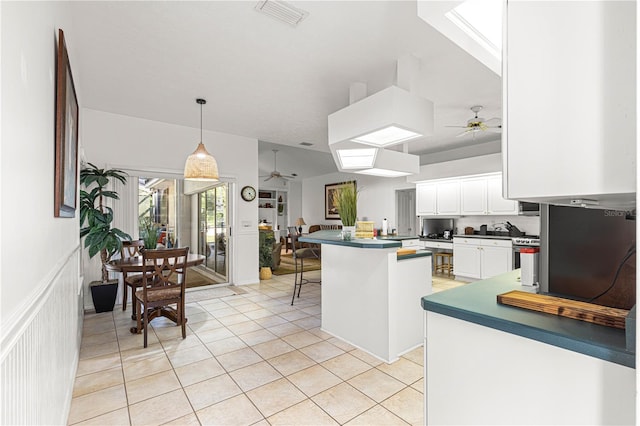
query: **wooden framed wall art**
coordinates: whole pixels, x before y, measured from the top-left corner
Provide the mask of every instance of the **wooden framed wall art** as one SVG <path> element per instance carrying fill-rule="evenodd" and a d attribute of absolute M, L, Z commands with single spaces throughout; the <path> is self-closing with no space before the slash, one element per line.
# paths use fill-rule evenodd
<path fill-rule="evenodd" d="M 58 37 L 58 46 L 56 70 L 56 102 L 55 125 L 55 173 L 54 216 L 71 218 L 75 217 L 78 187 L 77 172 L 78 146 L 78 123 L 79 113 L 77 99 L 63 31 L 59 28 Z"/>
<path fill-rule="evenodd" d="M 337 206 L 335 206 L 333 201 L 335 192 L 340 190 L 346 186 L 351 185 L 356 186 L 356 181 L 352 181 L 348 182 L 345 182 L 329 184 L 325 184 L 325 220 L 340 220 L 339 212 Z"/>

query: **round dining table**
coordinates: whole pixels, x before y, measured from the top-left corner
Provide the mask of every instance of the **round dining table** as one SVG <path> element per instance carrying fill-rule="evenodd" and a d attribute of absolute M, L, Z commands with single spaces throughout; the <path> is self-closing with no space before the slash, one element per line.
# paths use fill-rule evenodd
<path fill-rule="evenodd" d="M 109 261 L 105 266 L 107 271 L 117 273 L 143 273 L 143 260 L 142 256 L 136 256 L 125 259 L 120 259 Z M 148 322 L 159 316 L 164 316 L 175 322 L 177 322 L 176 312 L 171 309 L 163 309 L 157 310 L 152 310 L 149 316 Z M 203 255 L 193 254 L 189 253 L 186 260 L 186 267 L 196 266 L 204 263 L 206 257 Z M 136 327 L 131 327 L 131 333 L 136 334 L 142 332 Z M 135 304 L 135 296 L 131 302 Z M 131 319 L 136 319 L 133 315 Z"/>

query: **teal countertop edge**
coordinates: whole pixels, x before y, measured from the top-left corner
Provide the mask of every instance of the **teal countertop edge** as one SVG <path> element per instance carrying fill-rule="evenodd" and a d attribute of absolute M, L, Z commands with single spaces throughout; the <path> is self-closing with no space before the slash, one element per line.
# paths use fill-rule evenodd
<path fill-rule="evenodd" d="M 405 260 L 413 258 L 432 256 L 432 252 L 428 250 L 417 250 L 416 253 L 399 256 L 397 258 L 398 261 Z"/>
<path fill-rule="evenodd" d="M 421 299 L 421 306 L 426 310 L 506 332 L 632 368 L 635 368 L 635 353 L 626 350 L 626 331 L 559 316 L 498 304 L 497 295 L 513 290 L 523 289 L 518 280 L 520 273 L 519 269 L 492 278 L 426 296 Z"/>
<path fill-rule="evenodd" d="M 337 230 L 323 230 L 299 237 L 299 241 L 308 243 L 325 244 L 371 249 L 378 249 L 397 248 L 402 247 L 401 241 L 391 240 L 365 239 L 361 239 L 341 240 L 340 235 L 341 231 Z"/>

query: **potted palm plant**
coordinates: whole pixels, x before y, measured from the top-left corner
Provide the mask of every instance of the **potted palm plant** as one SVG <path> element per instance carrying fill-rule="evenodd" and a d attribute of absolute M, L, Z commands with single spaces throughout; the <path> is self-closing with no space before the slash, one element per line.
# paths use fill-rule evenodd
<path fill-rule="evenodd" d="M 259 255 L 260 277 L 261 280 L 266 280 L 271 279 L 272 275 L 271 267 L 273 262 L 273 257 L 272 252 L 273 248 L 273 244 L 275 240 L 273 231 L 259 231 Z"/>
<path fill-rule="evenodd" d="M 351 235 L 355 235 L 355 228 L 357 216 L 357 206 L 358 192 L 355 185 L 355 182 L 345 185 L 333 193 L 333 203 L 337 209 L 343 226 L 343 237 L 346 239 L 350 239 Z"/>
<path fill-rule="evenodd" d="M 102 267 L 101 281 L 95 281 L 90 284 L 94 305 L 97 312 L 113 311 L 118 284 L 117 280 L 109 281 L 106 265 L 115 253 L 121 249 L 123 240 L 132 240 L 128 234 L 111 226 L 113 219 L 113 210 L 105 204 L 106 199 L 118 200 L 120 196 L 114 191 L 106 190 L 107 186 L 112 179 L 116 179 L 122 183 L 126 183 L 126 174 L 120 170 L 112 169 L 100 169 L 88 162 L 88 166 L 82 168 L 80 172 L 80 183 L 88 190 L 80 190 L 80 238 L 85 237 L 84 247 L 88 249 L 90 258 L 99 253 Z"/>

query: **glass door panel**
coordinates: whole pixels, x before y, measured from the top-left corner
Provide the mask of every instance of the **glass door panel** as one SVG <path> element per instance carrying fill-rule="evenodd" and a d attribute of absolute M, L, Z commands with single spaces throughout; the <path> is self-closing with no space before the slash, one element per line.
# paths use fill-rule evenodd
<path fill-rule="evenodd" d="M 199 203 L 198 207 L 199 239 L 198 244 L 199 254 L 206 255 L 205 266 L 212 271 L 223 278 L 224 281 L 228 281 L 228 275 L 227 248 L 229 232 L 228 227 L 228 184 L 223 183 L 213 188 L 199 193 L 198 198 Z"/>

